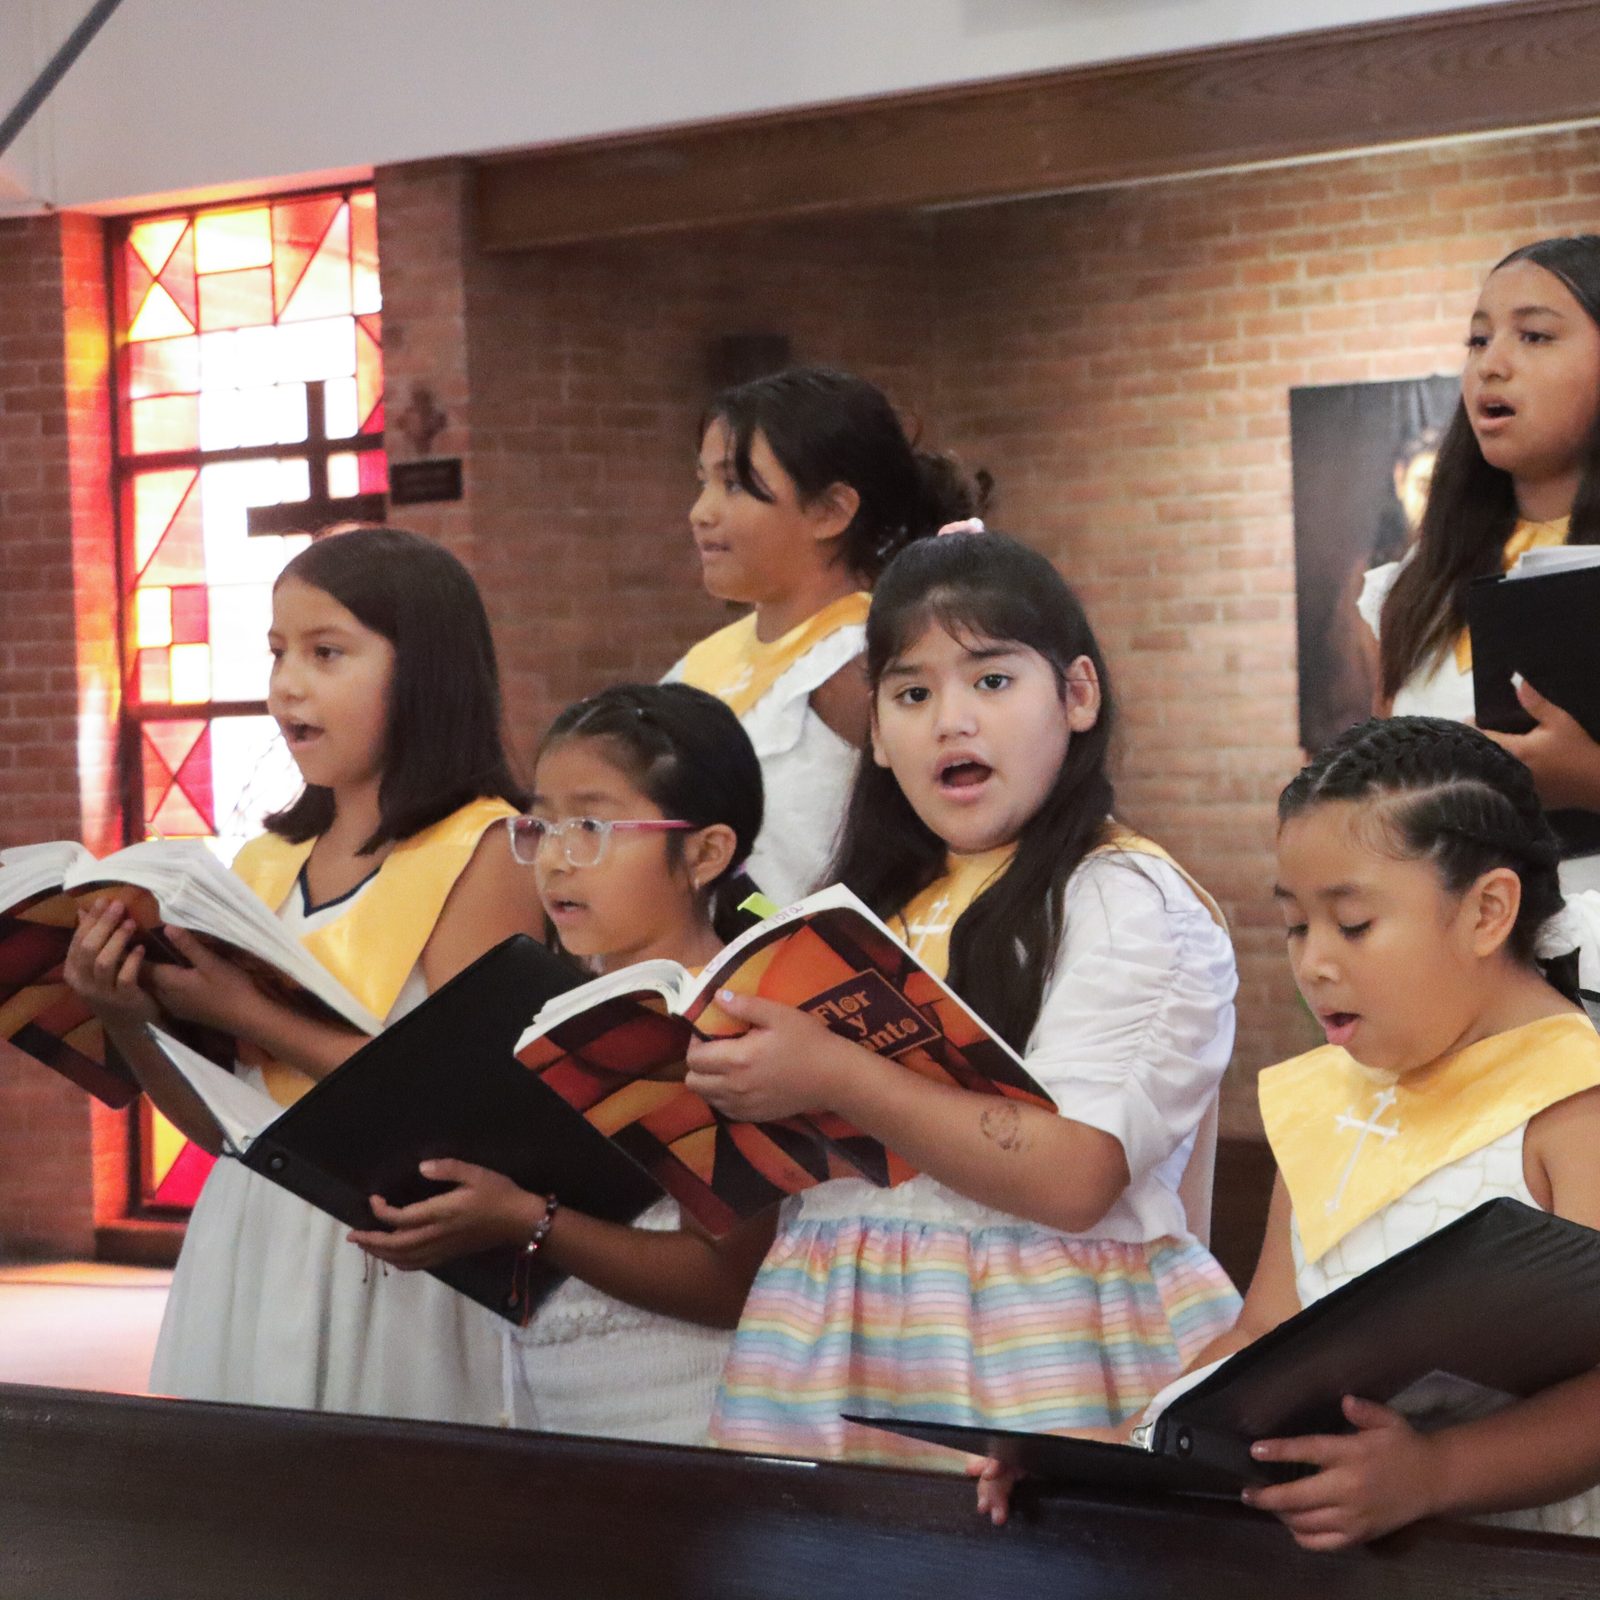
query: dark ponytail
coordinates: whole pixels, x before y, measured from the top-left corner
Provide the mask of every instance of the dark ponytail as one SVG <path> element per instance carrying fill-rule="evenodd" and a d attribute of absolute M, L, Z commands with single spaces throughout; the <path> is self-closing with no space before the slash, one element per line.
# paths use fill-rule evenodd
<path fill-rule="evenodd" d="M 1403 859 L 1427 859 L 1435 866 L 1448 893 L 1460 894 L 1486 872 L 1503 866 L 1515 871 L 1522 883 L 1521 904 L 1506 945 L 1517 962 L 1537 968 L 1565 998 L 1578 1001 L 1575 965 L 1563 959 L 1540 961 L 1537 953 L 1541 932 L 1565 907 L 1559 883 L 1559 848 L 1527 767 L 1479 731 L 1451 720 L 1421 716 L 1370 720 L 1346 732 L 1327 747 L 1283 789 L 1278 804 L 1279 826 L 1324 802 L 1373 800 L 1383 805 L 1381 821 Z"/>
<path fill-rule="evenodd" d="M 822 367 L 796 367 L 725 390 L 715 397 L 700 420 L 699 439 L 715 420 L 724 423 L 730 436 L 729 473 L 747 493 L 769 504 L 775 496 L 751 466 L 752 443 L 759 432 L 796 488 L 802 506 L 812 503 L 837 483 L 847 485 L 859 495 L 859 509 L 841 539 L 840 560 L 870 585 L 900 548 L 948 523 L 980 513 L 993 483 L 986 472 L 969 479 L 951 458 L 917 450 L 889 400 L 876 386 L 856 376 Z"/>
<path fill-rule="evenodd" d="M 762 826 L 764 801 L 760 763 L 736 714 L 712 695 L 678 682 L 658 685 L 617 685 L 566 708 L 555 720 L 540 745 L 539 757 L 567 737 L 602 739 L 629 778 L 667 816 L 693 823 L 697 829 L 722 824 L 733 830 L 736 842 L 728 867 L 706 889 L 708 913 L 715 931 L 726 943 L 756 920 L 737 907 L 756 887 L 743 868 Z M 682 835 L 668 834 L 668 849 L 682 854 Z"/>

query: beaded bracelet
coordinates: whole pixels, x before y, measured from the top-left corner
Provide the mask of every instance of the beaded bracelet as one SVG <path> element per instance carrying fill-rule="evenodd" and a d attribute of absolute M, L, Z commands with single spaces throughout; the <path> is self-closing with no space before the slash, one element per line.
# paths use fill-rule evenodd
<path fill-rule="evenodd" d="M 545 1209 L 528 1238 L 519 1251 L 513 1273 L 513 1284 L 508 1303 L 511 1310 L 519 1314 L 520 1325 L 527 1326 L 532 1314 L 531 1277 L 534 1260 L 550 1234 L 560 1203 L 553 1194 L 545 1197 Z"/>

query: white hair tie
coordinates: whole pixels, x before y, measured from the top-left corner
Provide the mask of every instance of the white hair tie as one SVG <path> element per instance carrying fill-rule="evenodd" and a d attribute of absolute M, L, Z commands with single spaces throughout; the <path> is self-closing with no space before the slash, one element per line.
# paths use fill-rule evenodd
<path fill-rule="evenodd" d="M 950 522 L 938 527 L 937 536 L 961 533 L 983 533 L 987 531 L 984 521 L 976 516 Z"/>

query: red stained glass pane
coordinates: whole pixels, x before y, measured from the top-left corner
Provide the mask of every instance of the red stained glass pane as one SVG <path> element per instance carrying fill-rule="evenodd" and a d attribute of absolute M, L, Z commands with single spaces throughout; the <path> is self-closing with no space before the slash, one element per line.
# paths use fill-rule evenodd
<path fill-rule="evenodd" d="M 152 275 L 159 275 L 177 243 L 188 227 L 188 219 L 182 216 L 153 219 L 135 224 L 130 230 L 128 243 L 131 249 L 145 264 Z"/>
<path fill-rule="evenodd" d="M 202 276 L 199 287 L 199 325 L 203 332 L 270 323 L 273 315 L 272 296 L 272 273 L 269 266 L 253 269 Z"/>
<path fill-rule="evenodd" d="M 150 558 L 197 479 L 197 472 L 191 467 L 140 473 L 132 481 L 132 501 L 134 532 L 135 571 L 142 574 Z"/>
<path fill-rule="evenodd" d="M 350 224 L 348 207 L 341 206 L 328 229 L 325 238 L 304 270 L 300 280 L 280 314 L 281 322 L 303 321 L 348 315 L 352 310 L 350 261 Z"/>
<path fill-rule="evenodd" d="M 164 339 L 192 333 L 193 325 L 167 291 L 158 283 L 152 285 L 140 304 L 128 330 L 127 337 L 130 342 L 152 339 Z"/>
<path fill-rule="evenodd" d="M 194 395 L 178 395 L 137 400 L 130 403 L 132 451 L 136 454 L 194 450 L 198 443 L 198 403 Z"/>
<path fill-rule="evenodd" d="M 124 273 L 123 277 L 121 314 L 127 322 L 131 322 L 144 300 L 156 277 L 144 260 L 130 247 L 123 252 Z"/>
<path fill-rule="evenodd" d="M 205 581 L 207 564 L 202 521 L 202 495 L 199 487 L 190 490 L 141 575 L 144 583 L 177 586 Z"/>
<path fill-rule="evenodd" d="M 145 749 L 146 798 L 158 804 L 164 797 L 165 789 L 208 731 L 208 724 L 202 719 L 147 722 L 141 726 Z M 160 792 L 156 792 L 156 783 L 160 785 Z"/>
<path fill-rule="evenodd" d="M 171 590 L 171 621 L 173 642 L 179 644 L 208 643 L 209 606 L 207 589 L 201 584 Z"/>
<path fill-rule="evenodd" d="M 298 287 L 305 270 L 327 233 L 329 225 L 341 209 L 341 197 L 334 195 L 277 203 L 272 208 L 274 249 L 275 304 L 280 314 Z"/>
<path fill-rule="evenodd" d="M 209 728 L 206 729 L 177 773 L 177 781 L 187 799 L 206 821 L 206 832 L 215 832 L 215 810 L 213 796 L 212 750 Z"/>
<path fill-rule="evenodd" d="M 223 273 L 246 268 L 269 267 L 272 259 L 272 233 L 268 207 L 260 206 L 243 209 L 200 212 L 195 219 L 197 269 L 201 274 Z"/>
<path fill-rule="evenodd" d="M 142 342 L 128 346 L 128 395 L 134 399 L 155 395 L 197 392 L 200 386 L 199 340 L 192 337 Z"/>
<path fill-rule="evenodd" d="M 192 1143 L 186 1143 L 161 1180 L 146 1196 L 146 1203 L 158 1206 L 191 1210 L 217 1160 Z"/>
<path fill-rule="evenodd" d="M 381 449 L 362 453 L 359 457 L 359 486 L 362 493 L 387 493 L 389 487 L 386 454 Z"/>
<path fill-rule="evenodd" d="M 195 257 L 195 235 L 192 227 L 184 233 L 159 276 L 159 281 L 191 322 L 197 320 L 197 291 Z"/>
<path fill-rule="evenodd" d="M 361 419 L 360 430 L 365 433 L 382 431 L 382 420 L 374 420 L 383 393 L 383 377 L 381 339 L 381 319 L 376 316 L 358 318 L 356 326 L 357 385 L 357 410 Z"/>
<path fill-rule="evenodd" d="M 166 838 L 205 837 L 213 832 L 210 822 L 195 806 L 179 786 L 173 785 L 160 805 L 148 818 L 149 831 Z"/>
<path fill-rule="evenodd" d="M 136 692 L 139 702 L 145 704 L 170 704 L 170 684 L 168 651 L 164 649 L 138 651 L 136 663 Z"/>
<path fill-rule="evenodd" d="M 350 201 L 353 308 L 357 314 L 376 313 L 381 307 L 375 194 L 369 190 L 352 196 Z"/>

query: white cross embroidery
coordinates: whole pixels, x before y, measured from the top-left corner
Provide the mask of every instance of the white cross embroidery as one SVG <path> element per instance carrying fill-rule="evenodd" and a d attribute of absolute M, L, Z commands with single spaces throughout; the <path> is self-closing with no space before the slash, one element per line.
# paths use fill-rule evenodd
<path fill-rule="evenodd" d="M 726 702 L 744 692 L 753 683 L 754 671 L 752 666 L 746 665 L 736 679 L 719 692 L 719 697 Z"/>
<path fill-rule="evenodd" d="M 928 920 L 915 922 L 908 925 L 908 933 L 912 939 L 912 954 L 920 956 L 925 942 L 930 938 L 950 932 L 953 923 L 939 920 L 949 910 L 950 900 L 948 894 L 942 894 L 929 906 L 927 914 Z"/>
<path fill-rule="evenodd" d="M 1395 1089 L 1390 1087 L 1378 1093 L 1368 1120 L 1362 1121 L 1347 1113 L 1341 1113 L 1335 1119 L 1336 1129 L 1357 1131 L 1359 1136 L 1346 1164 L 1335 1193 L 1325 1204 L 1325 1211 L 1330 1215 L 1340 1208 L 1355 1166 L 1369 1134 L 1375 1134 L 1387 1142 L 1399 1133 L 1398 1125 L 1385 1125 L 1379 1120 L 1385 1111 L 1394 1105 L 1397 1097 Z"/>

